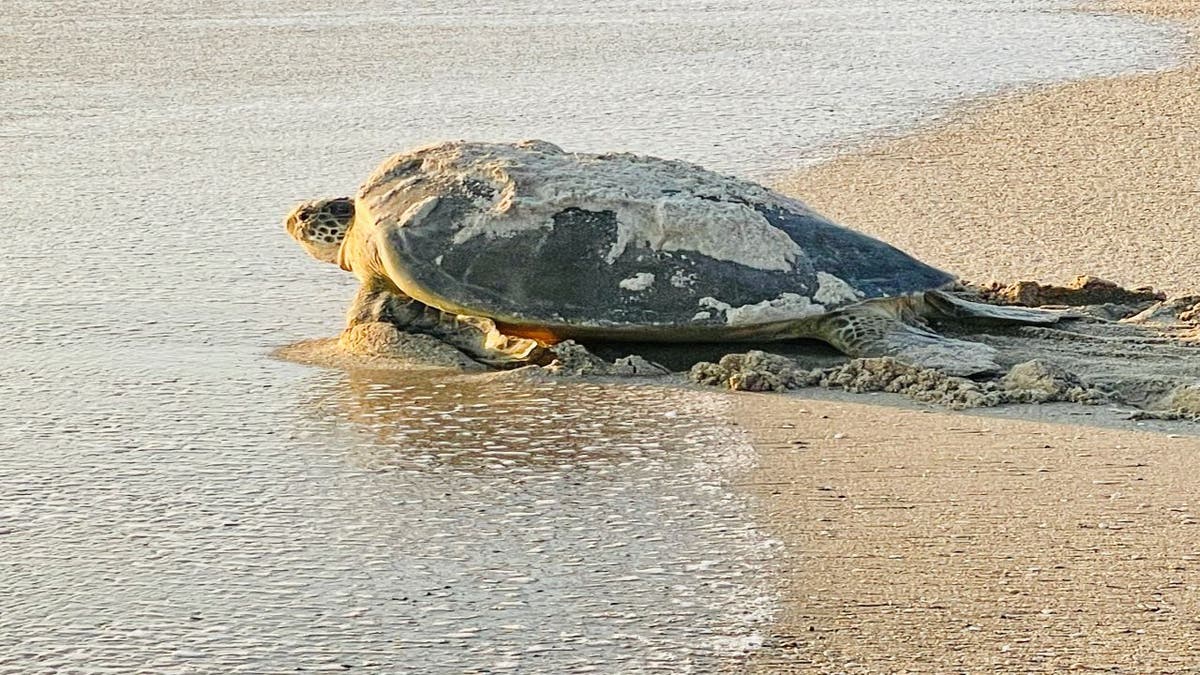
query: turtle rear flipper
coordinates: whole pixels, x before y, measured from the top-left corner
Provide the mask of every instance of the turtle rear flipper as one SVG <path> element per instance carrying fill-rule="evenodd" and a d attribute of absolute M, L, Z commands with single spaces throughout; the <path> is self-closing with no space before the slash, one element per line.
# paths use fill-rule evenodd
<path fill-rule="evenodd" d="M 832 313 L 821 321 L 819 337 L 851 357 L 891 357 L 909 365 L 935 369 L 957 377 L 996 373 L 1003 370 L 996 359 L 998 352 L 988 345 L 945 337 L 922 327 L 907 323 L 901 318 L 907 308 L 907 299 L 896 299 L 890 302 L 880 301 L 866 303 Z"/>
<path fill-rule="evenodd" d="M 991 323 L 1010 323 L 1030 325 L 1051 325 L 1062 319 L 1062 313 L 1048 310 L 1020 307 L 993 305 L 965 300 L 947 292 L 938 290 L 924 292 L 924 305 L 922 314 L 930 318 L 964 320 Z"/>

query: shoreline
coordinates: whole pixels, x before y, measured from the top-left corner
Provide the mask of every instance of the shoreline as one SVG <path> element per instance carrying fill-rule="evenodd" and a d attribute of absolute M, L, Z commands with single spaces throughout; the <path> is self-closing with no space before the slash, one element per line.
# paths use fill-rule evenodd
<path fill-rule="evenodd" d="M 1015 409 L 968 414 L 862 398 L 809 397 L 802 392 L 787 395 L 735 393 L 730 422 L 757 450 L 759 466 L 738 481 L 763 532 L 785 544 L 777 565 L 781 607 L 762 647 L 748 656 L 751 672 L 1060 672 L 1073 669 L 1127 672 L 1175 672 L 1200 665 L 1200 512 L 1200 487 L 1188 478 L 1200 470 L 1200 437 L 1176 424 L 1105 424 L 1106 410 L 1081 419 L 1062 408 Z M 1061 281 L 1086 272 L 1126 285 L 1152 285 L 1173 295 L 1200 290 L 1200 274 L 1187 252 L 1200 251 L 1200 37 L 1200 0 L 1126 0 L 1095 5 L 1098 10 L 1180 22 L 1191 37 L 1183 64 L 1173 69 L 1057 84 L 970 103 L 927 128 L 879 141 L 796 173 L 779 186 L 839 222 L 882 238 L 919 257 L 976 281 Z"/>

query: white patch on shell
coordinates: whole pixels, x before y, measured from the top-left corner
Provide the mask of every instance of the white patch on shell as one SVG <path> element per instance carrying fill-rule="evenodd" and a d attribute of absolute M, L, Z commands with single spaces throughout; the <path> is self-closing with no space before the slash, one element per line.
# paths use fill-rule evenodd
<path fill-rule="evenodd" d="M 696 275 L 686 273 L 682 270 L 676 270 L 669 280 L 669 283 L 676 288 L 685 288 L 694 285 L 696 279 Z"/>
<path fill-rule="evenodd" d="M 698 311 L 692 318 L 692 320 L 703 320 L 711 318 L 712 314 L 708 311 Z"/>
<path fill-rule="evenodd" d="M 834 275 L 824 272 L 817 272 L 818 288 L 812 297 L 815 301 L 824 305 L 842 305 L 862 299 L 866 294 L 852 287 L 849 283 Z"/>
<path fill-rule="evenodd" d="M 720 301 L 713 297 L 710 296 L 699 299 L 698 304 L 702 307 L 708 307 L 720 311 L 726 311 L 732 307 L 730 304 Z"/>
<path fill-rule="evenodd" d="M 434 260 L 435 265 L 440 266 L 441 266 L 443 258 L 443 256 L 439 254 Z"/>
<path fill-rule="evenodd" d="M 770 225 L 762 215 L 745 204 L 701 199 L 693 195 L 683 196 L 659 197 L 648 202 L 625 198 L 616 210 L 618 227 L 617 237 L 605 259 L 612 264 L 632 245 L 663 251 L 689 250 L 717 259 L 735 262 L 758 269 L 788 271 L 798 256 L 804 255 L 799 247 L 785 232 Z"/>
<path fill-rule="evenodd" d="M 618 285 L 623 289 L 636 292 L 645 290 L 652 286 L 655 280 L 655 275 L 651 273 L 640 272 L 631 277 L 620 281 Z"/>
<path fill-rule="evenodd" d="M 461 228 L 454 233 L 453 242 L 458 245 L 479 236 L 509 237 L 522 232 L 555 227 L 554 216 L 567 208 L 615 212 L 618 236 L 605 257 L 611 264 L 631 246 L 661 251 L 688 251 L 762 270 L 791 270 L 794 262 L 807 256 L 793 240 L 747 204 L 763 205 L 803 212 L 810 210 L 800 202 L 780 195 L 754 183 L 718 174 L 692 164 L 630 154 L 565 153 L 552 145 L 530 140 L 518 145 L 453 142 L 431 146 L 390 158 L 370 177 L 358 195 L 372 214 L 386 214 L 392 201 L 404 198 L 393 186 L 409 182 L 416 163 L 428 183 L 452 185 L 478 181 L 490 185 L 494 196 L 474 214 L 466 217 Z"/>
<path fill-rule="evenodd" d="M 700 306 L 724 312 L 726 324 L 730 326 L 756 325 L 786 320 L 803 318 L 822 314 L 826 312 L 825 306 L 814 302 L 808 297 L 793 293 L 782 293 L 778 298 L 736 307 L 711 297 L 702 298 L 699 302 Z"/>
<path fill-rule="evenodd" d="M 421 220 L 433 210 L 438 204 L 440 200 L 437 196 L 430 196 L 413 204 L 400 216 L 399 223 L 402 226 L 419 225 Z"/>

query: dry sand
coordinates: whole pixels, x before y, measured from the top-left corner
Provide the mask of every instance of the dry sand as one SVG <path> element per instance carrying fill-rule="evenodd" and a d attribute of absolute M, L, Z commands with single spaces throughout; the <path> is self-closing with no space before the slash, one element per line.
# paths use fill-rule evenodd
<path fill-rule="evenodd" d="M 761 454 L 761 465 L 747 481 L 767 530 L 785 543 L 780 578 L 785 605 L 773 633 L 751 663 L 756 672 L 1200 672 L 1200 438 L 1196 427 L 1176 427 L 1183 435 L 1108 428 L 1018 419 L 1040 413 L 1051 420 L 1087 419 L 1079 407 L 1025 407 L 988 417 L 771 394 L 739 394 L 737 419 Z M 821 211 L 974 280 L 1032 278 L 1050 282 L 1089 272 L 1131 285 L 1152 284 L 1175 294 L 1200 288 L 1200 64 L 1166 72 L 1095 80 L 1044 88 L 969 106 L 935 128 L 868 147 L 797 175 L 784 185 Z M 1187 21 L 1200 33 L 1200 0 L 1159 0 L 1106 7 Z"/>
<path fill-rule="evenodd" d="M 928 261 L 974 281 L 1032 279 L 1061 282 L 1077 274 L 1092 274 L 1132 286 L 1153 285 L 1175 294 L 1200 289 L 1200 64 L 1192 64 L 1172 71 L 1092 80 L 1035 89 L 965 106 L 934 128 L 908 137 L 869 144 L 867 148 L 812 168 L 781 182 L 780 189 L 797 195 L 834 220 L 875 235 Z M 1177 18 L 1200 13 L 1198 0 L 1125 3 L 1131 8 Z"/>

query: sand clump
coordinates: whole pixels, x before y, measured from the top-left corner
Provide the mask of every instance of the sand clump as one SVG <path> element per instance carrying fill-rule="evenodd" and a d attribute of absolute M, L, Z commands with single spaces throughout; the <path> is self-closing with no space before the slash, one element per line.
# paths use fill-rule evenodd
<path fill-rule="evenodd" d="M 1086 384 L 1062 368 L 1037 360 L 1016 364 L 999 380 L 983 382 L 948 375 L 938 370 L 907 365 L 889 357 L 853 359 L 844 364 L 829 368 L 804 369 L 788 358 L 759 351 L 751 351 L 743 354 L 729 354 L 716 363 L 702 362 L 694 365 L 686 377 L 691 382 L 741 391 L 785 391 L 815 386 L 855 393 L 883 392 L 901 394 L 920 402 L 931 403 L 955 409 L 988 407 L 1011 403 L 1066 401 L 1092 405 L 1110 402 L 1110 395 L 1100 389 Z"/>
<path fill-rule="evenodd" d="M 571 340 L 566 340 L 548 349 L 554 360 L 543 368 L 548 374 L 572 377 L 595 376 L 620 377 L 650 377 L 668 374 L 667 369 L 636 354 L 619 358 L 612 362 L 607 361 L 594 354 L 585 347 Z"/>
<path fill-rule="evenodd" d="M 998 385 L 1004 394 L 1005 402 L 1022 403 L 1043 403 L 1057 401 L 1066 401 L 1092 405 L 1096 405 L 1110 402 L 1111 395 L 1095 387 L 1087 385 L 1076 376 L 1063 368 L 1054 364 L 1037 359 L 1017 364 L 1011 368 L 1007 374 L 999 380 Z"/>
<path fill-rule="evenodd" d="M 1162 410 L 1169 411 L 1187 419 L 1196 420 L 1200 419 L 1200 384 L 1189 384 L 1176 387 L 1156 407 Z"/>
<path fill-rule="evenodd" d="M 725 387 L 734 391 L 779 392 L 810 386 L 815 383 L 813 371 L 802 369 L 791 359 L 759 350 L 753 350 L 745 353 L 727 354 L 716 363 L 703 361 L 693 365 L 688 374 L 688 381 L 700 384 Z"/>
<path fill-rule="evenodd" d="M 992 388 L 965 378 L 950 376 L 939 370 L 916 367 L 901 363 L 890 358 L 853 359 L 843 366 L 830 369 L 822 373 L 818 385 L 827 388 L 835 388 L 854 393 L 884 392 L 901 394 L 921 402 L 938 404 L 954 409 L 994 406 L 1003 402 L 1002 396 Z"/>
<path fill-rule="evenodd" d="M 1194 422 L 1200 421 L 1200 383 L 1178 385 L 1164 395 L 1149 409 L 1136 411 L 1131 417 L 1136 420 L 1180 420 Z"/>

